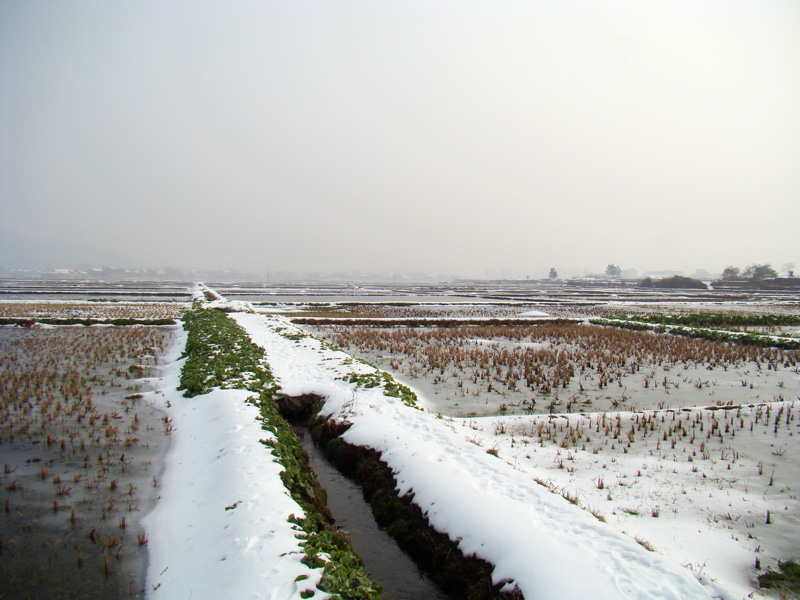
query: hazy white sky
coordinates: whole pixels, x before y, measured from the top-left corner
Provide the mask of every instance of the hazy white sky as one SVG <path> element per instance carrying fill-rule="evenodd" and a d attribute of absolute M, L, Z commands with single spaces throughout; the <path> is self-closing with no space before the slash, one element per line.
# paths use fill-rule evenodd
<path fill-rule="evenodd" d="M 491 268 L 518 277 L 541 277 L 553 265 L 564 275 L 603 270 L 609 262 L 640 269 L 720 270 L 728 264 L 800 262 L 800 1 L 724 0 L 615 1 L 529 0 L 499 2 L 436 1 L 69 1 L 5 0 L 0 3 L 0 223 L 15 232 L 95 245 L 128 256 L 138 265 L 281 270 L 414 270 L 482 277 Z"/>

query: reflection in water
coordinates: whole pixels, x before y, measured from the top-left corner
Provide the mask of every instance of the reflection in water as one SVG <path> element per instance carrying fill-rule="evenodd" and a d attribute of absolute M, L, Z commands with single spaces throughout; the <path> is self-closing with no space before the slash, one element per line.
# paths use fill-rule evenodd
<path fill-rule="evenodd" d="M 434 584 L 397 545 L 393 538 L 379 528 L 374 519 L 370 507 L 364 500 L 360 487 L 344 476 L 328 462 L 321 450 L 315 446 L 306 427 L 297 427 L 295 431 L 309 456 L 309 463 L 320 483 L 327 493 L 328 505 L 335 518 L 338 527 L 349 532 L 354 549 L 364 563 L 366 571 L 371 574 L 382 587 L 384 600 L 448 600 L 448 596 L 438 589 Z"/>

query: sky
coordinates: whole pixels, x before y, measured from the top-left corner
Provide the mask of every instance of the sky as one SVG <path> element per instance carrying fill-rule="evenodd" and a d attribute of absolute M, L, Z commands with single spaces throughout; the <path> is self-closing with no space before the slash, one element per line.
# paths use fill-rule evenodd
<path fill-rule="evenodd" d="M 554 266 L 563 277 L 603 271 L 608 263 L 639 270 L 720 271 L 728 265 L 800 263 L 800 34 L 800 4 L 794 0 L 642 0 L 375 1 L 115 1 L 5 0 L 0 3 L 0 223 L 4 236 L 91 246 L 100 261 L 112 256 L 136 266 L 273 271 L 415 271 L 468 276 L 542 277 Z"/>

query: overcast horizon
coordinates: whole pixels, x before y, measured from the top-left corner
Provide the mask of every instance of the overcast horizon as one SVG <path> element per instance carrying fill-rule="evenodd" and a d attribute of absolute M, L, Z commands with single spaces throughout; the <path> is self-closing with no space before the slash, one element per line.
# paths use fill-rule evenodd
<path fill-rule="evenodd" d="M 624 269 L 720 272 L 725 266 L 769 263 L 783 274 L 786 263 L 800 263 L 800 109 L 800 3 L 792 1 L 653 1 L 365 2 L 7 1 L 0 4 L 0 219 L 7 239 L 37 238 L 90 247 L 138 267 L 177 266 L 209 270 L 326 272 L 338 271 L 450 273 L 468 277 L 544 277 L 552 266 L 565 276 L 602 271 L 613 262 Z M 0 265 L 17 259 L 5 248 Z"/>

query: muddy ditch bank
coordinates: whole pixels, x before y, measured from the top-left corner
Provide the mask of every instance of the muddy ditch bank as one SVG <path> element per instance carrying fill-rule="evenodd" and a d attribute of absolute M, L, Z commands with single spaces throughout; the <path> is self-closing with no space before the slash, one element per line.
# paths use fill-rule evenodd
<path fill-rule="evenodd" d="M 413 559 L 417 566 L 451 597 L 466 600 L 524 600 L 520 591 L 501 592 L 504 583 L 493 585 L 491 576 L 494 565 L 474 556 L 464 556 L 457 544 L 446 535 L 433 528 L 418 506 L 413 503 L 413 494 L 401 496 L 396 491 L 397 483 L 392 471 L 377 452 L 368 448 L 348 444 L 341 438 L 350 425 L 318 416 L 323 399 L 311 394 L 300 397 L 277 397 L 276 402 L 284 416 L 296 423 L 305 423 L 315 443 L 323 450 L 327 460 L 346 476 L 358 484 L 367 503 L 371 505 L 373 516 L 379 527 L 392 536 L 402 550 Z"/>
<path fill-rule="evenodd" d="M 334 522 L 335 529 L 347 537 L 353 549 L 363 563 L 363 568 L 382 588 L 382 600 L 450 600 L 448 596 L 401 550 L 393 538 L 384 530 L 379 527 L 358 485 L 339 471 L 325 456 L 323 449 L 313 442 L 308 428 L 300 424 L 293 428 L 309 458 L 309 464 L 325 494 L 326 501 Z"/>

